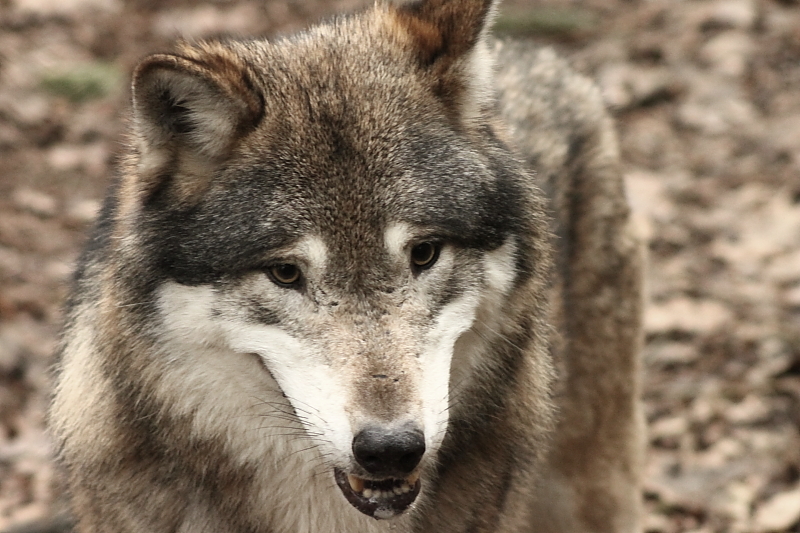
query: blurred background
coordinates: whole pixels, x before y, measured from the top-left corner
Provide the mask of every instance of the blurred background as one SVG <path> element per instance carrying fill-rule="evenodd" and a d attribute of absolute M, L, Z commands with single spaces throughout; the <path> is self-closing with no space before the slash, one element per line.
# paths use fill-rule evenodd
<path fill-rule="evenodd" d="M 639 224 L 650 240 L 644 378 L 649 434 L 645 489 L 647 532 L 800 532 L 800 3 L 796 0 L 507 0 L 496 23 L 496 31 L 558 49 L 578 70 L 596 78 L 618 123 L 629 196 Z M 49 517 L 58 509 L 63 486 L 51 461 L 51 447 L 44 428 L 49 380 L 65 288 L 86 231 L 96 215 L 116 157 L 124 144 L 129 72 L 145 53 L 168 50 L 177 38 L 201 39 L 224 35 L 278 35 L 300 29 L 312 21 L 366 5 L 362 0 L 286 0 L 189 2 L 181 0 L 0 0 L 0 531 Z"/>

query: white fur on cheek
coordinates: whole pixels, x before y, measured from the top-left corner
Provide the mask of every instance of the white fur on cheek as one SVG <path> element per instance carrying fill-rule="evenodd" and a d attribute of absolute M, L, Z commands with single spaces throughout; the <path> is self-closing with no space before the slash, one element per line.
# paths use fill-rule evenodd
<path fill-rule="evenodd" d="M 484 255 L 484 285 L 479 292 L 469 293 L 444 307 L 430 336 L 431 351 L 425 353 L 423 363 L 426 370 L 422 384 L 426 430 L 426 436 L 432 428 L 435 432 L 436 440 L 431 445 L 439 446 L 447 428 L 450 387 L 454 384 L 465 384 L 472 372 L 476 370 L 490 339 L 497 336 L 500 328 L 496 319 L 516 276 L 515 256 L 517 247 L 513 239 L 509 239 L 501 247 Z"/>
<path fill-rule="evenodd" d="M 252 375 L 253 367 L 237 366 L 235 355 L 225 356 L 213 350 L 230 350 L 240 358 L 250 354 L 259 355 L 311 436 L 321 433 L 332 448 L 326 451 L 339 455 L 333 459 L 347 461 L 352 437 L 349 421 L 344 410 L 345 393 L 329 366 L 307 345 L 276 326 L 260 325 L 229 317 L 212 317 L 216 296 L 214 289 L 207 286 L 190 287 L 170 282 L 161 288 L 159 302 L 169 341 L 186 347 L 167 354 L 175 364 L 181 366 L 187 383 L 183 386 L 184 396 L 181 401 L 188 412 L 198 404 L 207 402 L 207 386 L 214 382 L 216 389 L 233 388 L 226 401 L 252 403 L 254 397 L 240 394 L 234 387 L 250 386 L 256 391 L 265 378 L 258 380 Z M 186 394 L 189 383 L 196 382 L 197 397 Z M 221 412 L 220 426 L 229 425 Z M 185 352 L 190 352 L 193 362 L 186 361 Z M 208 358 L 202 347 L 211 348 Z"/>
<path fill-rule="evenodd" d="M 516 242 L 510 238 L 500 247 L 484 255 L 484 285 L 476 311 L 475 322 L 471 329 L 459 338 L 454 349 L 450 382 L 451 386 L 466 387 L 474 373 L 478 370 L 486 349 L 499 336 L 502 325 L 498 323 L 498 317 L 504 316 L 501 311 L 512 288 L 517 274 L 516 267 Z"/>
<path fill-rule="evenodd" d="M 221 328 L 217 327 L 211 316 L 211 310 L 215 308 L 216 297 L 214 289 L 208 286 L 189 287 L 176 283 L 166 283 L 161 288 L 159 294 L 159 307 L 165 331 L 170 332 L 170 336 L 179 340 L 193 344 L 212 346 L 218 345 L 223 341 Z"/>
<path fill-rule="evenodd" d="M 332 446 L 329 451 L 338 455 L 332 459 L 346 463 L 349 459 L 352 437 L 352 433 L 345 409 L 345 400 L 348 396 L 339 379 L 324 359 L 312 349 L 276 326 L 269 326 L 233 324 L 227 328 L 228 341 L 232 349 L 238 352 L 259 354 L 307 428 L 313 434 L 322 430 L 325 438 Z"/>
<path fill-rule="evenodd" d="M 256 354 L 261 358 L 311 435 L 323 433 L 324 439 L 332 447 L 326 451 L 337 455 L 333 460 L 348 461 L 352 438 L 352 432 L 345 411 L 346 392 L 326 361 L 313 348 L 276 326 L 261 325 L 230 317 L 212 317 L 211 310 L 215 308 L 217 297 L 213 288 L 207 286 L 191 287 L 169 282 L 161 289 L 159 302 L 165 327 L 171 340 L 187 346 L 204 347 L 230 350 L 238 354 Z M 186 372 L 207 374 L 197 382 L 205 380 L 226 381 L 223 386 L 229 386 L 232 376 L 225 375 L 236 371 L 230 368 L 211 376 L 209 364 L 230 366 L 231 361 L 225 362 L 216 357 L 217 361 L 208 361 L 205 371 L 198 364 L 187 368 Z M 240 374 L 252 370 L 242 368 L 236 378 L 247 380 L 252 378 Z M 197 359 L 201 354 L 195 349 L 193 358 Z"/>
<path fill-rule="evenodd" d="M 436 324 L 428 337 L 427 344 L 430 348 L 422 353 L 420 362 L 423 370 L 420 387 L 423 405 L 424 431 L 427 449 L 432 452 L 438 449 L 445 435 L 448 419 L 450 368 L 455 344 L 459 337 L 470 328 L 474 320 L 478 299 L 474 293 L 468 293 L 444 307 L 437 319 Z"/>
<path fill-rule="evenodd" d="M 344 531 L 375 533 L 386 531 L 386 523 L 374 520 L 353 509 L 336 485 L 329 464 L 350 451 L 352 437 L 348 421 L 344 419 L 341 378 L 334 375 L 308 346 L 277 327 L 254 325 L 231 316 L 218 316 L 213 312 L 220 296 L 211 286 L 188 286 L 167 282 L 159 290 L 158 305 L 163 327 L 161 358 L 155 361 L 151 380 L 157 384 L 159 399 L 168 405 L 173 413 L 191 414 L 196 434 L 227 437 L 228 456 L 251 468 L 259 481 L 252 502 L 264 501 L 264 521 L 272 530 L 302 533 L 336 533 Z M 316 446 L 307 438 L 298 437 L 292 421 L 285 419 L 285 393 Z M 411 517 L 407 515 L 395 519 L 401 531 L 408 531 Z M 202 507 L 192 507 L 198 523 L 206 523 Z M 253 353 L 258 355 L 271 372 L 266 372 Z M 209 531 L 217 524 L 210 524 L 202 531 Z"/>

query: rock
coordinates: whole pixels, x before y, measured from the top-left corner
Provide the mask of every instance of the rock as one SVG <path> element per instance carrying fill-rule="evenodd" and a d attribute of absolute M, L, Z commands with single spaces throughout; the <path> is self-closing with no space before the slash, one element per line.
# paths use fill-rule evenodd
<path fill-rule="evenodd" d="M 16 207 L 22 210 L 28 211 L 40 217 L 47 218 L 54 216 L 57 210 L 57 202 L 55 198 L 43 192 L 28 188 L 17 188 L 12 194 L 11 198 Z"/>
<path fill-rule="evenodd" d="M 766 276 L 776 283 L 781 284 L 794 284 L 800 282 L 800 249 L 798 249 L 784 254 L 776 255 L 769 263 L 765 271 Z"/>
<path fill-rule="evenodd" d="M 22 368 L 24 359 L 24 351 L 20 345 L 9 338 L 0 337 L 0 377 L 9 375 Z"/>
<path fill-rule="evenodd" d="M 49 101 L 41 94 L 28 92 L 27 94 L 18 91 L 13 93 L 0 94 L 0 111 L 8 115 L 12 123 L 24 127 L 34 127 L 48 121 L 52 112 L 51 105 Z M 23 83 L 28 80 L 21 80 Z"/>
<path fill-rule="evenodd" d="M 737 31 L 729 31 L 716 36 L 703 46 L 698 56 L 717 73 L 730 78 L 737 78 L 745 74 L 755 48 L 752 37 L 748 34 Z"/>
<path fill-rule="evenodd" d="M 689 424 L 686 418 L 682 416 L 674 416 L 670 417 L 664 418 L 658 420 L 650 426 L 648 433 L 651 439 L 672 438 L 679 437 L 689 431 Z"/>
<path fill-rule="evenodd" d="M 800 485 L 794 489 L 776 494 L 758 506 L 753 519 L 753 530 L 756 532 L 769 532 L 786 531 L 800 521 Z"/>
<path fill-rule="evenodd" d="M 790 289 L 785 292 L 783 300 L 787 306 L 793 309 L 800 309 L 800 284 Z"/>
<path fill-rule="evenodd" d="M 700 300 L 683 297 L 676 297 L 664 303 L 651 305 L 645 312 L 645 330 L 648 334 L 665 333 L 673 331 L 678 331 L 697 334 L 708 334 L 731 322 L 733 315 L 726 305 L 710 300 Z"/>
<path fill-rule="evenodd" d="M 759 396 L 750 393 L 745 399 L 729 408 L 724 414 L 727 420 L 735 424 L 751 424 L 767 420 L 770 416 L 772 412 L 769 405 Z"/>
<path fill-rule="evenodd" d="M 655 342 L 646 347 L 644 355 L 644 359 L 648 365 L 656 365 L 661 366 L 690 364 L 698 360 L 700 355 L 695 345 L 691 343 L 679 342 Z"/>
<path fill-rule="evenodd" d="M 641 213 L 659 222 L 668 223 L 674 221 L 676 214 L 675 205 L 669 201 L 667 186 L 669 180 L 667 176 L 657 174 L 637 169 L 625 175 L 626 194 L 633 211 Z"/>
<path fill-rule="evenodd" d="M 717 135 L 730 132 L 732 128 L 742 126 L 749 125 L 754 122 L 757 112 L 750 102 L 744 99 L 733 97 L 720 97 L 714 100 L 699 100 L 689 101 L 678 108 L 676 119 L 679 124 L 689 129 L 696 129 L 710 135 Z"/>
<path fill-rule="evenodd" d="M 108 11 L 113 12 L 118 11 L 121 7 L 119 0 L 15 0 L 14 5 L 20 11 L 52 16 L 57 15 L 75 15 L 81 12 L 90 11 Z"/>
<path fill-rule="evenodd" d="M 19 129 L 13 125 L 5 122 L 0 122 L 0 151 L 8 150 L 20 144 L 23 140 L 23 136 Z"/>
<path fill-rule="evenodd" d="M 669 69 L 661 67 L 644 67 L 632 66 L 626 63 L 610 64 L 603 68 L 598 76 L 604 99 L 610 107 L 620 110 L 636 107 L 655 100 L 671 99 L 682 90 L 682 85 Z"/>
<path fill-rule="evenodd" d="M 734 28 L 746 30 L 752 29 L 757 19 L 757 12 L 754 0 L 719 0 L 711 5 L 707 13 L 707 17 L 705 21 L 706 26 L 713 26 L 727 28 Z"/>
<path fill-rule="evenodd" d="M 68 222 L 78 225 L 85 225 L 94 221 L 100 212 L 101 206 L 100 201 L 93 199 L 81 199 L 70 202 L 67 206 L 65 214 Z"/>
<path fill-rule="evenodd" d="M 52 147 L 47 153 L 47 162 L 54 170 L 63 172 L 68 171 L 85 171 L 94 176 L 100 176 L 104 174 L 106 169 L 106 160 L 108 156 L 108 147 L 103 143 L 92 143 L 94 144 L 82 145 L 63 144 Z"/>
<path fill-rule="evenodd" d="M 755 492 L 752 486 L 742 481 L 737 481 L 729 484 L 711 498 L 710 505 L 716 513 L 739 523 L 744 524 L 749 517 L 752 503 L 755 498 Z"/>
<path fill-rule="evenodd" d="M 180 37 L 184 39 L 200 39 L 223 33 L 253 34 L 259 30 L 259 24 L 264 15 L 254 3 L 241 3 L 225 10 L 213 5 L 204 5 L 200 7 L 186 8 L 179 8 L 163 12 L 155 19 L 155 29 L 158 34 L 171 38 Z"/>

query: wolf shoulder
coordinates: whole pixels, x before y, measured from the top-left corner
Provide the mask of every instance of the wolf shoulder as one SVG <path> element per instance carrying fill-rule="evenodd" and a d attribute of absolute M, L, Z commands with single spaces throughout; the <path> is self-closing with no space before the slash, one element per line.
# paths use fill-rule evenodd
<path fill-rule="evenodd" d="M 613 121 L 603 100 L 600 89 L 592 79 L 576 71 L 567 60 L 548 47 L 539 47 L 527 41 L 497 39 L 489 42 L 495 62 L 495 85 L 498 113 L 511 143 L 530 168 L 536 171 L 539 182 L 545 183 L 553 180 L 555 175 L 582 157 L 603 158 L 608 163 L 616 163 L 618 159 L 618 145 Z"/>

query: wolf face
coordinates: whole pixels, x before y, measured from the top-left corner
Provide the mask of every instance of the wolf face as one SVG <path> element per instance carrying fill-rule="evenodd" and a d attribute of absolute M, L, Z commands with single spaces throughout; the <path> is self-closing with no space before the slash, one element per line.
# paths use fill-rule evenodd
<path fill-rule="evenodd" d="M 379 18 L 346 21 L 311 38 L 275 44 L 256 42 L 186 48 L 177 56 L 155 56 L 139 66 L 133 83 L 140 155 L 138 176 L 128 184 L 132 205 L 122 206 L 139 229 L 148 267 L 160 280 L 154 290 L 163 331 L 159 344 L 165 352 L 189 354 L 200 347 L 256 356 L 283 393 L 347 499 L 364 514 L 385 519 L 405 510 L 420 493 L 422 472 L 433 473 L 436 454 L 446 434 L 453 390 L 467 385 L 476 369 L 474 360 L 497 335 L 493 318 L 526 268 L 516 235 L 523 231 L 524 178 L 493 136 L 477 144 L 463 134 L 476 129 L 483 95 L 466 83 L 446 88 L 428 86 L 424 74 L 431 60 L 422 61 L 408 21 L 425 22 L 424 15 L 391 9 Z M 374 35 L 369 73 L 346 54 L 348 34 Z M 481 42 L 476 40 L 448 69 L 470 71 L 481 58 Z M 386 31 L 410 42 L 411 51 L 386 46 Z"/>
<path fill-rule="evenodd" d="M 492 339 L 497 326 L 492 319 L 515 282 L 516 246 L 511 238 L 490 253 L 456 244 L 428 228 L 412 231 L 406 223 L 396 223 L 385 232 L 385 240 L 367 248 L 362 241 L 341 237 L 344 253 L 326 244 L 334 237 L 308 236 L 285 246 L 264 258 L 264 267 L 240 274 L 225 274 L 213 282 L 189 285 L 166 281 L 158 290 L 158 306 L 164 326 L 163 349 L 190 354 L 196 346 L 219 348 L 221 358 L 226 351 L 255 354 L 275 381 L 328 465 L 348 500 L 359 510 L 377 518 L 388 518 L 410 506 L 421 489 L 420 472 L 431 469 L 447 428 L 452 381 L 468 379 L 474 369 L 471 354 L 485 350 L 485 339 Z M 458 342 L 471 329 L 475 337 Z M 353 262 L 344 261 L 344 255 L 355 255 Z M 358 279 L 359 290 L 355 291 L 353 278 Z"/>
<path fill-rule="evenodd" d="M 150 56 L 134 72 L 134 151 L 125 163 L 82 276 L 101 269 L 96 337 L 108 340 L 103 362 L 93 364 L 121 413 L 110 424 L 138 427 L 142 420 L 179 420 L 183 423 L 153 423 L 144 439 L 161 442 L 152 456 L 172 457 L 213 438 L 214 459 L 198 459 L 194 482 L 216 487 L 209 461 L 227 465 L 254 486 L 273 491 L 339 486 L 337 499 L 374 518 L 390 518 L 423 501 L 435 488 L 449 438 L 453 449 L 503 405 L 503 391 L 528 380 L 514 378 L 531 343 L 544 344 L 527 325 L 543 318 L 543 278 L 549 262 L 542 203 L 529 177 L 493 132 L 484 35 L 491 2 L 433 1 L 397 7 L 380 4 L 360 16 L 342 19 L 288 40 L 184 45 L 178 53 Z M 326 482 L 292 480 L 293 466 L 306 460 Z M 66 357 L 61 379 L 64 390 L 83 371 L 74 362 L 88 357 Z M 461 396 L 477 389 L 490 400 L 462 401 Z M 66 354 L 86 350 L 85 344 L 67 340 Z M 60 395 L 53 412 L 68 409 L 67 394 Z M 145 452 L 124 451 L 135 464 Z M 62 438 L 69 441 L 71 428 L 60 428 Z"/>

